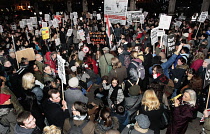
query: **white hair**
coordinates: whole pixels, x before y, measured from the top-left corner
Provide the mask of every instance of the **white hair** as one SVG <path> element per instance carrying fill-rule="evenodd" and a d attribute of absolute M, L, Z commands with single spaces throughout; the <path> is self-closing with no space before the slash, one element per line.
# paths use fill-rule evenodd
<path fill-rule="evenodd" d="M 189 103 L 194 106 L 195 106 L 196 102 L 196 92 L 194 90 L 190 89 L 189 89 L 184 92 L 188 93 L 190 96 L 190 98 L 191 100 L 187 102 Z"/>

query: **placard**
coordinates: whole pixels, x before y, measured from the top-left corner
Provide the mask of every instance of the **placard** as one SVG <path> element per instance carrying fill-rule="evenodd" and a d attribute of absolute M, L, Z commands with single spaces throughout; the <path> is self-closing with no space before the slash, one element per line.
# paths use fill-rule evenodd
<path fill-rule="evenodd" d="M 68 29 L 67 34 L 67 36 L 71 36 L 72 35 L 73 29 Z"/>
<path fill-rule="evenodd" d="M 151 40 L 151 44 L 154 45 L 155 45 L 156 42 L 158 42 L 157 30 L 159 30 L 157 28 L 153 28 L 151 31 L 151 38 L 150 36 Z"/>
<path fill-rule="evenodd" d="M 161 29 L 165 29 L 169 30 L 169 29 L 171 22 L 172 16 L 162 15 L 161 14 L 160 19 L 159 26 L 157 26 Z"/>
<path fill-rule="evenodd" d="M 56 46 L 59 46 L 61 44 L 60 39 L 61 38 L 57 38 L 56 40 L 55 38 L 55 42 Z"/>
<path fill-rule="evenodd" d="M 62 83 L 65 84 L 66 84 L 66 80 L 65 69 L 65 60 L 59 55 L 57 55 L 58 70 L 58 75 L 61 80 Z"/>
<path fill-rule="evenodd" d="M 35 56 L 34 49 L 32 48 L 27 48 L 16 52 L 16 56 L 18 56 L 16 58 L 19 64 L 21 62 L 21 58 L 23 57 L 29 59 L 27 60 L 31 61 L 35 60 Z"/>
<path fill-rule="evenodd" d="M 203 11 L 199 17 L 198 21 L 202 23 L 204 23 L 204 22 L 206 19 L 208 15 L 208 11 L 204 12 Z"/>
<path fill-rule="evenodd" d="M 3 33 L 3 28 L 1 24 L 0 27 L 0 33 Z"/>
<path fill-rule="evenodd" d="M 50 15 L 49 14 L 45 14 L 45 21 L 49 21 L 50 19 Z"/>
<path fill-rule="evenodd" d="M 50 35 L 49 37 L 49 28 L 48 27 L 45 27 L 41 28 L 42 39 L 44 40 L 45 39 L 49 39 Z"/>
<path fill-rule="evenodd" d="M 47 27 L 47 22 L 42 22 L 42 28 L 45 27 Z"/>
<path fill-rule="evenodd" d="M 97 14 L 97 20 L 101 20 L 101 14 Z"/>

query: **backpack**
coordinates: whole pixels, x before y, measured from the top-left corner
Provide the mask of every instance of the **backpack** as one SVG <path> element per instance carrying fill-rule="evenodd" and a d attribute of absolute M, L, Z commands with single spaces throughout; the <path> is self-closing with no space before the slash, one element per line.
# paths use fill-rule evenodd
<path fill-rule="evenodd" d="M 143 80 L 145 77 L 145 69 L 143 65 L 141 64 L 143 63 L 139 63 L 139 66 L 137 63 L 133 62 L 130 62 L 136 66 L 136 70 L 138 75 L 138 78 L 141 78 Z"/>
<path fill-rule="evenodd" d="M 129 55 L 125 55 L 124 58 L 124 64 L 127 69 L 130 63 L 131 62 L 130 57 Z"/>
<path fill-rule="evenodd" d="M 71 127 L 70 132 L 69 130 L 68 134 L 83 134 L 82 129 L 87 125 L 88 121 L 87 120 L 83 120 L 85 121 L 80 125 L 78 125 L 78 126 L 73 123 L 73 119 L 70 119 L 70 123 Z"/>

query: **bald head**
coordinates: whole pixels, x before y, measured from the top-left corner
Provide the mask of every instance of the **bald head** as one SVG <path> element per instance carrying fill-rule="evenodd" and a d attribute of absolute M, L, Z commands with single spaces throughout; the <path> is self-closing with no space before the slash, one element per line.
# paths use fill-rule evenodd
<path fill-rule="evenodd" d="M 36 54 L 35 56 L 35 60 L 41 62 L 42 62 L 43 58 L 40 54 Z"/>

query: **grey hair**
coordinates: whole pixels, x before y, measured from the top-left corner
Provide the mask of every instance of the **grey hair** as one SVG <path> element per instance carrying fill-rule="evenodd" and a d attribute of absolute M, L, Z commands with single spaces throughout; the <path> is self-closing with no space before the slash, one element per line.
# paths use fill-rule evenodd
<path fill-rule="evenodd" d="M 187 102 L 189 103 L 194 106 L 195 106 L 196 102 L 196 92 L 193 90 L 191 89 L 189 89 L 184 92 L 189 93 L 190 97 L 191 100 Z"/>

